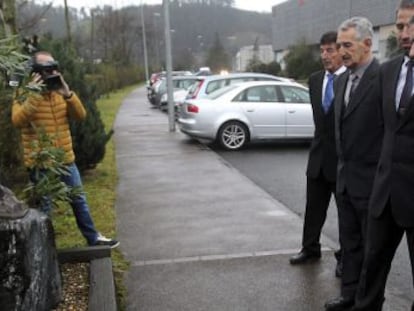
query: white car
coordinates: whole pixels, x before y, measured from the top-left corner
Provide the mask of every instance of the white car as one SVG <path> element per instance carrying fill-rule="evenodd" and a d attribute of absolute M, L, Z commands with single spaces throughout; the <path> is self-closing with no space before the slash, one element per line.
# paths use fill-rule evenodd
<path fill-rule="evenodd" d="M 177 108 L 177 105 L 182 102 L 185 101 L 188 91 L 188 89 L 174 89 L 173 92 L 173 100 L 175 108 Z M 160 110 L 165 112 L 168 111 L 168 95 L 166 92 L 161 98 L 160 106 Z"/>
<path fill-rule="evenodd" d="M 247 142 L 269 139 L 273 140 L 277 139 L 288 140 L 292 139 L 311 140 L 314 134 L 314 124 L 308 89 L 295 82 L 257 81 L 253 82 L 246 82 L 236 85 L 231 85 L 211 93 L 208 98 L 188 100 L 181 104 L 178 121 L 179 128 L 184 133 L 192 137 L 218 142 L 224 149 L 235 150 L 242 148 Z"/>

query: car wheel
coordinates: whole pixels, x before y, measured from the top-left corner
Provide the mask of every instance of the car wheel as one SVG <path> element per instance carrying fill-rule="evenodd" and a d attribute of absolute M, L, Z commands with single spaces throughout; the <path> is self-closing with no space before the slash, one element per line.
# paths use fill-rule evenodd
<path fill-rule="evenodd" d="M 242 148 L 249 140 L 249 133 L 247 127 L 243 123 L 236 121 L 231 121 L 222 125 L 218 133 L 218 142 L 224 149 L 229 150 L 237 150 Z"/>

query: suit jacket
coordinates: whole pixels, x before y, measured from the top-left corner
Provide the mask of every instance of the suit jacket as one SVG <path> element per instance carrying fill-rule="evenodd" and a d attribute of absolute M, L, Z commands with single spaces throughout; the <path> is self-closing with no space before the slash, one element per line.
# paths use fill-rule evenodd
<path fill-rule="evenodd" d="M 373 216 L 377 217 L 381 215 L 388 200 L 391 200 L 392 213 L 397 223 L 403 226 L 414 227 L 414 99 L 412 98 L 405 116 L 401 118 L 397 117 L 395 102 L 395 95 L 398 79 L 403 61 L 403 56 L 397 56 L 397 57 L 383 64 L 380 70 L 380 83 L 382 94 L 382 100 L 385 130 L 382 150 L 375 181 L 374 187 L 370 204 L 370 211 Z"/>
<path fill-rule="evenodd" d="M 318 71 L 311 75 L 308 82 L 311 102 L 315 127 L 314 137 L 311 144 L 308 161 L 307 170 L 307 176 L 311 178 L 317 178 L 321 172 L 328 181 L 335 183 L 336 179 L 337 159 L 335 142 L 334 111 L 332 104 L 327 114 L 323 110 L 322 104 L 323 82 L 326 71 Z"/>
<path fill-rule="evenodd" d="M 346 108 L 344 104 L 344 98 L 347 82 L 349 75 L 349 70 L 341 75 L 338 79 L 335 92 L 336 96 L 334 104 L 335 106 L 335 133 L 338 157 L 337 188 L 338 193 L 344 193 L 345 189 L 349 195 L 361 198 L 369 198 L 371 193 L 377 165 L 379 159 L 383 134 L 383 126 L 382 111 L 380 102 L 379 81 L 378 75 L 379 69 L 379 63 L 375 58 L 366 69 Z"/>

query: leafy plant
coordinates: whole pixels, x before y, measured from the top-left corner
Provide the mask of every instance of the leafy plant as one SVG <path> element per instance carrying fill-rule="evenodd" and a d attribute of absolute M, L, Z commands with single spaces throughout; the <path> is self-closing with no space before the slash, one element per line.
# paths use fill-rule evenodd
<path fill-rule="evenodd" d="M 25 71 L 24 62 L 29 57 L 19 52 L 19 47 L 16 43 L 18 38 L 15 36 L 2 39 L 0 39 L 0 130 L 0 183 L 7 186 L 11 187 L 16 177 L 21 175 L 19 170 L 19 166 L 21 157 L 21 150 L 19 142 L 19 132 L 11 123 L 11 107 L 13 96 L 13 89 L 8 86 L 9 81 L 12 74 L 19 73 L 21 78 L 24 78 Z"/>
<path fill-rule="evenodd" d="M 42 129 L 35 128 L 38 139 L 31 142 L 31 152 L 29 157 L 31 164 L 32 177 L 33 181 L 28 184 L 23 191 L 25 202 L 31 207 L 39 207 L 46 198 L 54 205 L 56 206 L 58 202 L 69 202 L 76 195 L 80 193 L 78 188 L 70 187 L 61 180 L 61 176 L 70 175 L 64 162 L 65 154 L 63 149 L 54 146 L 52 138 Z"/>
<path fill-rule="evenodd" d="M 246 71 L 263 73 L 275 75 L 280 75 L 281 69 L 281 67 L 279 63 L 275 61 L 266 64 L 254 59 L 252 59 L 248 64 Z"/>
<path fill-rule="evenodd" d="M 321 69 L 321 66 L 319 61 L 315 55 L 314 50 L 308 45 L 304 39 L 296 45 L 289 48 L 290 52 L 286 55 L 285 59 L 286 65 L 286 72 L 287 76 L 296 79 L 307 79 L 311 73 Z"/>
<path fill-rule="evenodd" d="M 30 57 L 19 52 L 18 53 L 19 47 L 15 44 L 17 37 L 15 36 L 7 38 L 0 39 L 0 70 L 2 71 L 3 75 L 15 72 L 24 72 L 25 68 L 23 62 Z"/>
<path fill-rule="evenodd" d="M 393 32 L 387 37 L 386 42 L 386 57 L 391 58 L 394 56 L 398 55 L 401 51 L 399 48 L 398 44 L 398 40 L 396 35 L 395 32 Z"/>
<path fill-rule="evenodd" d="M 221 71 L 221 70 L 225 70 L 229 69 L 230 65 L 230 62 L 229 57 L 224 48 L 220 40 L 219 34 L 216 32 L 215 36 L 215 40 L 213 46 L 209 49 L 208 54 L 206 61 L 206 65 L 210 67 L 213 72 L 217 73 Z"/>

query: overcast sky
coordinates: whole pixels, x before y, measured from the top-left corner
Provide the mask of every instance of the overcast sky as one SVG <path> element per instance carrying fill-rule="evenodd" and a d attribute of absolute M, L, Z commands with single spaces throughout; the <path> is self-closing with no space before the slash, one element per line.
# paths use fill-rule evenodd
<path fill-rule="evenodd" d="M 116 8 L 121 7 L 127 5 L 141 5 L 141 0 L 66 0 L 69 6 L 78 8 L 85 7 L 93 7 L 105 5 L 111 5 Z M 273 5 L 274 5 L 287 0 L 235 0 L 235 6 L 240 9 L 262 12 L 266 12 L 270 13 Z M 143 3 L 149 5 L 154 4 L 158 4 L 162 3 L 162 0 L 142 0 Z M 63 5 L 65 0 L 51 0 L 55 6 Z M 44 0 L 36 0 L 36 2 L 43 3 L 50 3 L 50 1 Z"/>

